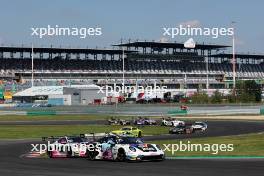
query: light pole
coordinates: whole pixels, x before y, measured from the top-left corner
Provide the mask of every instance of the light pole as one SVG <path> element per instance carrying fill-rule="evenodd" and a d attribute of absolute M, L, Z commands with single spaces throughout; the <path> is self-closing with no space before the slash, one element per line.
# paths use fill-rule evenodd
<path fill-rule="evenodd" d="M 232 58 L 233 74 L 233 91 L 235 94 L 236 82 L 236 65 L 235 50 L 235 29 L 234 25 L 235 23 L 233 20 L 232 25 L 233 29 L 232 42 Z"/>
<path fill-rule="evenodd" d="M 209 74 L 208 76 L 209 72 L 209 63 L 208 62 L 209 60 L 207 55 L 206 62 L 206 88 L 208 93 L 209 85 Z"/>
<path fill-rule="evenodd" d="M 31 85 L 33 88 L 34 84 L 34 58 L 33 54 L 34 56 L 33 47 L 33 42 L 32 44 L 31 57 L 31 64 L 32 68 L 31 72 L 32 70 L 31 81 Z"/>
<path fill-rule="evenodd" d="M 122 87 L 123 90 L 122 91 L 124 95 L 125 91 L 125 65 L 124 58 L 125 60 L 124 55 L 124 47 L 122 47 L 122 55 L 123 69 L 123 74 L 122 72 L 123 76 L 122 74 L 123 82 L 123 86 L 122 84 L 123 88 Z"/>

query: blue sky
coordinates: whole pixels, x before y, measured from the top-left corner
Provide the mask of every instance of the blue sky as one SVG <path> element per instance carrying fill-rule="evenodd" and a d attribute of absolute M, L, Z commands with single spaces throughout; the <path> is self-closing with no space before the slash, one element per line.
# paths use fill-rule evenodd
<path fill-rule="evenodd" d="M 263 11 L 264 1 L 260 0 L 239 0 L 190 0 L 186 1 L 172 0 L 135 0 L 131 1 L 127 0 L 96 0 L 92 1 L 88 0 L 23 0 L 2 0 L 0 8 L 0 43 L 7 45 L 19 45 L 23 44 L 28 45 L 33 41 L 35 45 L 42 46 L 47 46 L 51 45 L 58 46 L 85 47 L 112 47 L 109 45 L 119 43 L 121 38 L 134 40 L 138 39 L 143 40 L 158 40 L 164 37 L 162 27 L 176 27 L 180 24 L 186 22 L 196 22 L 199 26 L 206 27 L 230 27 L 232 21 L 236 21 L 237 52 L 264 53 L 263 47 L 264 35 Z M 82 39 L 75 37 L 45 37 L 41 39 L 31 36 L 31 27 L 47 27 L 47 25 L 58 25 L 62 27 L 102 27 L 103 36 L 89 37 Z M 231 38 L 227 36 L 216 39 L 212 39 L 212 37 L 193 37 L 196 41 L 200 42 L 231 45 Z M 184 41 L 189 37 L 178 37 L 169 41 Z"/>

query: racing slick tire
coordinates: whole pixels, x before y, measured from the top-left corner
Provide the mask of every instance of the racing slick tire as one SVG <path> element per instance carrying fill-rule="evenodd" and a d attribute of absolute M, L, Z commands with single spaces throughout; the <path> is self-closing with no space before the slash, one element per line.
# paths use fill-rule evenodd
<path fill-rule="evenodd" d="M 73 157 L 72 149 L 70 147 L 68 151 L 67 149 L 67 158 L 69 158 Z"/>
<path fill-rule="evenodd" d="M 126 157 L 125 150 L 122 148 L 118 149 L 118 151 L 116 161 L 126 161 Z"/>
<path fill-rule="evenodd" d="M 141 131 L 139 131 L 138 136 L 140 139 L 142 136 L 142 135 Z"/>
<path fill-rule="evenodd" d="M 88 151 L 87 149 L 86 154 L 87 152 L 87 158 L 92 161 L 94 161 L 95 160 L 97 155 L 98 155 L 98 152 L 96 151 Z"/>
<path fill-rule="evenodd" d="M 144 122 L 144 125 L 152 125 L 148 122 Z"/>
<path fill-rule="evenodd" d="M 48 151 L 47 153 L 49 157 L 49 158 L 53 158 L 53 152 L 52 151 Z"/>

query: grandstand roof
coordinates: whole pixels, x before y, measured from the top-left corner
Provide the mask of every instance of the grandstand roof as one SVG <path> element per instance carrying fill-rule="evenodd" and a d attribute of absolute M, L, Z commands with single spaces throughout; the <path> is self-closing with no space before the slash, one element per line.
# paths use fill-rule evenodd
<path fill-rule="evenodd" d="M 99 86 L 92 84 L 90 85 L 80 85 L 62 86 L 35 86 L 24 90 L 13 95 L 13 96 L 26 97 L 42 96 L 55 95 L 62 95 L 63 93 L 63 89 L 64 87 L 79 88 L 86 88 L 91 89 L 95 88 L 98 89 L 99 87 Z"/>
<path fill-rule="evenodd" d="M 236 59 L 237 58 L 246 59 L 264 59 L 264 55 L 247 54 L 246 54 L 235 54 Z M 227 54 L 221 53 L 223 54 L 219 54 L 211 55 L 211 57 L 226 58 L 233 58 L 233 54 Z"/>
<path fill-rule="evenodd" d="M 149 47 L 166 48 L 171 48 L 186 49 L 183 43 L 171 43 L 153 42 L 131 42 L 133 43 L 128 43 L 113 45 L 114 46 L 118 46 L 135 47 Z M 196 45 L 195 49 L 208 50 L 214 50 L 228 47 L 232 47 L 231 46 L 223 45 L 205 44 L 196 44 Z"/>
<path fill-rule="evenodd" d="M 51 53 L 73 53 L 71 54 L 78 53 L 97 54 L 122 54 L 123 51 L 122 50 L 114 49 L 98 49 L 80 48 L 61 48 L 43 47 L 34 47 L 34 52 Z M 0 46 L 0 52 L 31 52 L 33 48 L 29 47 L 22 47 L 4 46 Z M 137 51 L 128 51 L 126 50 L 123 52 L 128 53 L 132 53 Z"/>

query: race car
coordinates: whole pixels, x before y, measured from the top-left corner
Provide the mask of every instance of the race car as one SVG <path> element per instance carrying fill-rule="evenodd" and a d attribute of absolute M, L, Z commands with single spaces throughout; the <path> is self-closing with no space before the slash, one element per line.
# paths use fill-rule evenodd
<path fill-rule="evenodd" d="M 129 121 L 122 119 L 118 119 L 111 117 L 112 118 L 108 119 L 108 124 L 111 125 L 130 125 L 130 121 Z"/>
<path fill-rule="evenodd" d="M 131 137 L 122 137 L 114 135 L 106 137 L 104 137 L 100 139 L 96 142 L 100 144 L 100 149 L 95 152 L 88 152 L 88 157 L 92 160 L 105 160 L 126 161 L 137 161 L 156 160 L 160 160 L 160 161 L 164 160 L 165 156 L 163 150 L 158 146 L 159 145 L 153 144 L 144 143 L 141 138 Z M 98 146 L 99 146 L 98 144 L 94 143 Z"/>
<path fill-rule="evenodd" d="M 180 108 L 182 110 L 187 110 L 185 111 L 189 110 L 189 107 L 185 105 L 181 105 Z"/>
<path fill-rule="evenodd" d="M 45 137 L 41 140 L 46 141 L 48 141 L 47 153 L 50 158 L 67 157 L 86 157 L 86 150 L 88 143 L 88 141 L 84 138 L 77 136 L 65 136 L 61 137 L 51 137 L 45 138 Z"/>
<path fill-rule="evenodd" d="M 111 131 L 111 133 L 121 136 L 125 136 L 136 137 L 142 137 L 142 131 L 139 129 L 135 127 L 129 126 L 125 126 L 127 127 L 124 127 L 119 130 Z"/>
<path fill-rule="evenodd" d="M 185 122 L 183 121 L 177 120 L 173 118 L 169 118 L 171 117 L 167 118 L 162 118 L 162 120 L 161 125 L 164 126 L 172 126 L 185 125 Z"/>
<path fill-rule="evenodd" d="M 139 117 L 138 118 L 134 120 L 134 125 L 157 125 L 157 122 L 154 120 L 149 118 L 145 118 Z"/>
<path fill-rule="evenodd" d="M 191 127 L 193 126 L 187 125 L 178 125 L 178 126 L 171 128 L 169 131 L 170 134 L 190 134 L 194 132 L 193 128 Z"/>
<path fill-rule="evenodd" d="M 195 122 L 192 126 L 193 130 L 198 131 L 198 130 L 205 131 L 208 127 L 208 125 L 204 122 Z"/>

